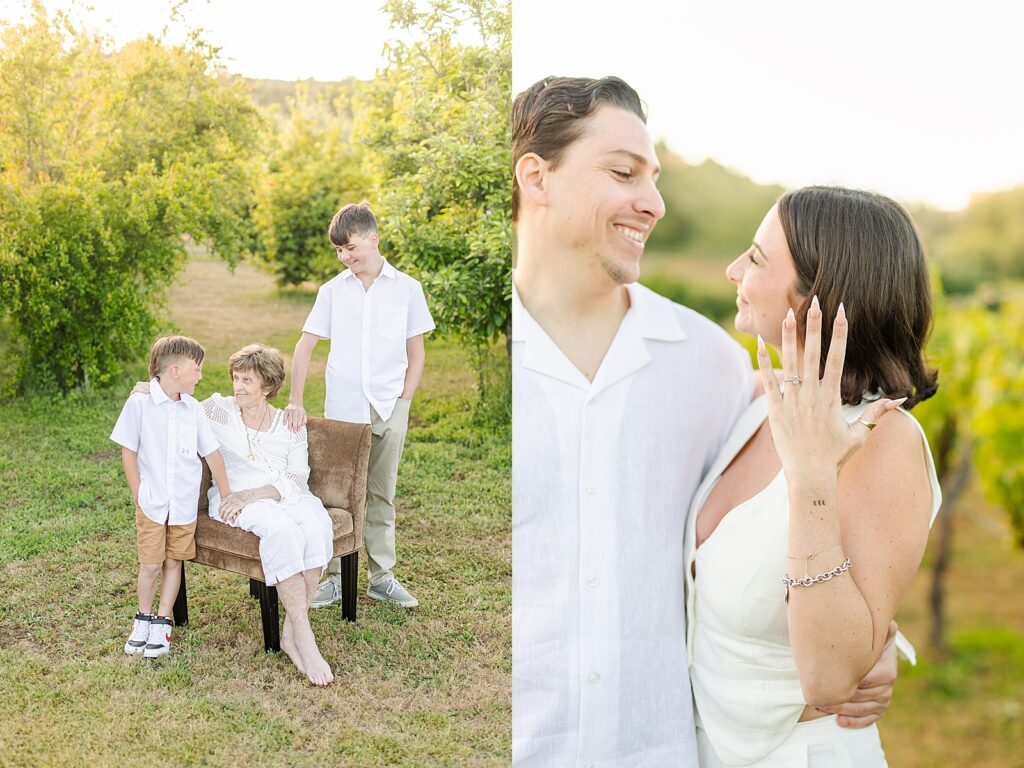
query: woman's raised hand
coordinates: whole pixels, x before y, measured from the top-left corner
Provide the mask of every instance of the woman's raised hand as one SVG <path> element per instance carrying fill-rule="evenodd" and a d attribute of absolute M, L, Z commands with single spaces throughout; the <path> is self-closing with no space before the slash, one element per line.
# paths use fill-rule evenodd
<path fill-rule="evenodd" d="M 791 308 L 782 324 L 782 355 L 784 392 L 777 379 L 764 343 L 759 335 L 757 360 L 768 402 L 768 414 L 774 442 L 788 480 L 818 478 L 824 473 L 835 473 L 865 441 L 871 429 L 885 413 L 898 407 L 906 398 L 898 400 L 882 399 L 874 403 L 853 424 L 847 423 L 842 413 L 841 381 L 847 341 L 848 325 L 844 307 L 840 304 L 833 326 L 832 338 L 825 365 L 823 378 L 819 379 L 822 313 L 815 296 L 807 315 L 803 362 L 803 370 L 799 371 L 796 321 Z"/>

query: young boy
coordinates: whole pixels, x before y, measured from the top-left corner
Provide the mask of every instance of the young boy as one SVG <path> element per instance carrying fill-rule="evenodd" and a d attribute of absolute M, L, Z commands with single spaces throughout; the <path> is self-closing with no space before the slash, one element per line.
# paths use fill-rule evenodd
<path fill-rule="evenodd" d="M 223 498 L 230 493 L 223 458 L 202 406 L 191 396 L 201 376 L 204 348 L 188 337 L 174 336 L 157 339 L 149 354 L 150 393 L 130 395 L 110 437 L 122 447 L 122 464 L 136 507 L 136 526 L 139 567 L 138 588 L 138 610 L 124 653 L 153 658 L 169 653 L 172 621 L 170 617 L 180 584 L 182 561 L 195 558 L 194 538 L 202 469 L 197 453 L 205 457 Z M 150 615 L 160 573 L 162 581 L 158 613 Z"/>
<path fill-rule="evenodd" d="M 396 562 L 394 501 L 398 469 L 408 425 L 410 403 L 422 375 L 425 357 L 423 334 L 435 329 L 419 282 L 389 265 L 380 254 L 376 220 L 367 202 L 345 205 L 332 219 L 328 234 L 342 264 L 348 268 L 319 288 L 317 299 L 305 324 L 293 356 L 291 394 L 284 414 L 289 428 L 298 429 L 307 420 L 303 404 L 304 384 L 312 351 L 320 339 L 331 339 L 326 378 L 326 418 L 371 425 L 373 435 L 368 467 L 365 545 L 369 567 L 369 597 L 409 608 L 419 603 L 395 578 L 392 570 Z M 332 559 L 328 566 L 329 578 L 319 586 L 310 605 L 324 607 L 340 600 L 340 559 Z"/>

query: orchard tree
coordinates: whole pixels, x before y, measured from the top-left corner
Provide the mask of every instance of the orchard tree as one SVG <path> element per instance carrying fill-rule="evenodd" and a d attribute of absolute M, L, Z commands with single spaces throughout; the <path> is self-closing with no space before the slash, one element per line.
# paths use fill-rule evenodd
<path fill-rule="evenodd" d="M 67 390 L 81 384 L 108 384 L 125 359 L 142 355 L 158 326 L 155 314 L 167 286 L 185 263 L 187 236 L 206 242 L 213 251 L 231 259 L 249 245 L 254 158 L 261 120 L 244 90 L 216 66 L 216 53 L 193 34 L 184 46 L 169 46 L 150 36 L 115 51 L 108 40 L 82 31 L 67 14 L 49 15 L 38 1 L 27 24 L 0 26 L 0 311 L 8 317 L 15 390 Z"/>
<path fill-rule="evenodd" d="M 975 415 L 971 426 L 977 438 L 975 462 L 986 497 L 1009 513 L 1015 544 L 1024 549 L 1024 463 L 1020 457 L 1024 448 L 1024 301 L 1006 301 L 992 313 L 996 333 L 988 338 L 980 357 L 979 370 L 984 372 L 978 383 Z"/>
<path fill-rule="evenodd" d="M 287 115 L 274 129 L 268 142 L 272 145 L 266 170 L 256 192 L 257 202 L 253 217 L 257 236 L 256 253 L 275 274 L 279 285 L 295 285 L 308 280 L 323 282 L 338 273 L 339 267 L 337 257 L 327 238 L 328 225 L 335 212 L 344 204 L 370 197 L 372 186 L 370 176 L 364 169 L 361 147 L 350 142 L 352 123 L 350 95 L 343 93 L 331 101 L 323 95 L 314 97 L 307 88 L 301 87 L 296 97 L 290 101 Z"/>
<path fill-rule="evenodd" d="M 425 10 L 411 0 L 389 0 L 383 5 L 399 38 L 388 44 L 388 65 L 358 96 L 354 137 L 370 149 L 369 162 L 376 179 L 375 209 L 381 221 L 382 246 L 388 257 L 422 281 L 439 332 L 458 337 L 480 351 L 502 334 L 509 335 L 511 288 L 511 158 L 509 120 L 511 84 L 511 4 L 506 0 L 433 0 Z"/>
<path fill-rule="evenodd" d="M 935 326 L 929 348 L 929 362 L 938 368 L 940 386 L 936 395 L 915 407 L 913 412 L 927 433 L 943 492 L 943 504 L 932 535 L 936 538 L 929 600 L 932 617 L 930 644 L 940 650 L 946 649 L 945 578 L 950 565 L 959 502 L 972 477 L 976 474 L 988 499 L 1008 512 L 1016 544 L 1024 547 L 1024 471 L 1019 458 L 1024 436 L 1024 302 L 1007 301 L 994 310 L 984 298 L 976 295 L 956 300 L 937 294 Z"/>

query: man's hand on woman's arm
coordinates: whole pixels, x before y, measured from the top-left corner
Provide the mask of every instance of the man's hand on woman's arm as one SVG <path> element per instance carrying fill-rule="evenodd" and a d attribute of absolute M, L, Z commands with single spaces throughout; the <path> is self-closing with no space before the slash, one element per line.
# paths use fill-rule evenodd
<path fill-rule="evenodd" d="M 861 682 L 848 703 L 836 707 L 822 708 L 823 711 L 838 715 L 837 724 L 847 728 L 864 728 L 878 721 L 884 714 L 890 705 L 897 676 L 897 654 L 894 640 L 898 627 L 896 622 L 892 620 L 881 656 L 872 669 Z"/>

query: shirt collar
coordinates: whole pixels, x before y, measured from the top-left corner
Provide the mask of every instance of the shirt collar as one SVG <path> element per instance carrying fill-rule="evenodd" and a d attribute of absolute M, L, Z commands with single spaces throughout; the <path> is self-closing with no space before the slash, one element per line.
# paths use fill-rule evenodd
<path fill-rule="evenodd" d="M 381 271 L 378 277 L 386 277 L 392 279 L 396 278 L 397 270 L 385 259 L 383 263 Z M 341 274 L 341 279 L 347 279 L 355 277 L 350 269 L 346 268 Z"/>
<path fill-rule="evenodd" d="M 150 391 L 149 396 L 154 404 L 158 405 L 171 400 L 169 397 L 160 385 L 158 378 L 155 377 L 150 380 Z"/>
<path fill-rule="evenodd" d="M 650 353 L 644 340 L 679 342 L 686 340 L 687 336 L 680 325 L 676 309 L 669 300 L 640 285 L 632 284 L 626 286 L 630 300 L 630 305 L 593 381 L 589 381 L 568 359 L 522 304 L 513 279 L 512 292 L 512 343 L 524 342 L 523 366 L 554 377 L 580 388 L 589 390 L 591 397 L 646 365 L 650 360 Z"/>

